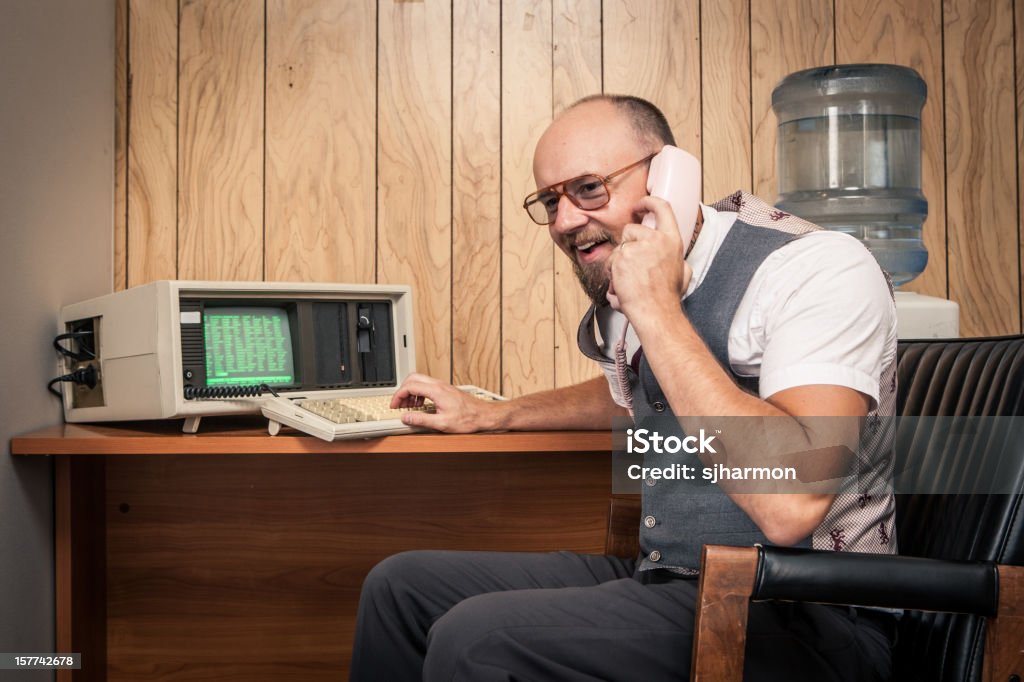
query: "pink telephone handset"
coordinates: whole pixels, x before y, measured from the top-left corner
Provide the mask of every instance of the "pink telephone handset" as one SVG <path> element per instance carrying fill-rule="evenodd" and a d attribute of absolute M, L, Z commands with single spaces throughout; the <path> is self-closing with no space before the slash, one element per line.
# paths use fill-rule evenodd
<path fill-rule="evenodd" d="M 701 190 L 701 169 L 699 161 L 691 154 L 675 146 L 665 145 L 659 153 L 652 159 L 648 175 L 647 188 L 649 194 L 665 199 L 672 207 L 680 234 L 684 250 L 688 246 L 695 230 Z M 654 213 L 647 213 L 642 220 L 642 224 L 654 230 L 656 218 Z M 618 311 L 618 298 L 610 292 L 607 297 L 612 307 Z"/>
<path fill-rule="evenodd" d="M 701 169 L 699 161 L 692 155 L 677 147 L 666 145 L 652 160 L 648 176 L 647 189 L 650 195 L 662 198 L 669 202 L 674 212 L 684 248 L 688 245 L 692 237 L 696 222 L 701 190 Z M 655 217 L 653 213 L 647 213 L 641 223 L 651 228 L 655 228 Z"/>

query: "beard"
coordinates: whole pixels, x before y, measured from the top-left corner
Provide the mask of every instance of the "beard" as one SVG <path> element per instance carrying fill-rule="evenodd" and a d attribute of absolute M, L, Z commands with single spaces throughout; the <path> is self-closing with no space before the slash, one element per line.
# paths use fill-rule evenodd
<path fill-rule="evenodd" d="M 609 276 L 605 263 L 595 263 L 584 265 L 573 259 L 573 270 L 584 291 L 594 304 L 599 306 L 607 303 L 607 293 L 609 285 Z"/>
<path fill-rule="evenodd" d="M 584 292 L 596 306 L 607 304 L 607 295 L 610 279 L 610 268 L 607 262 L 580 263 L 572 249 L 577 245 L 592 242 L 604 241 L 610 243 L 613 248 L 618 245 L 618 241 L 606 230 L 598 228 L 590 231 L 572 236 L 562 247 L 567 253 L 572 263 L 574 272 Z"/>

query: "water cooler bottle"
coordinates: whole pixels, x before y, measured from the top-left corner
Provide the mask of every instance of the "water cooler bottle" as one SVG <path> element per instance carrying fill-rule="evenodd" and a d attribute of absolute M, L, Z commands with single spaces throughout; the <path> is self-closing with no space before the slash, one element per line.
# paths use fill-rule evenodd
<path fill-rule="evenodd" d="M 894 65 L 858 64 L 814 68 L 788 75 L 772 92 L 772 106 L 778 120 L 778 149 L 779 208 L 827 228 L 852 234 L 870 250 L 898 287 L 923 272 L 929 258 L 920 234 L 927 214 L 927 201 L 921 190 L 920 116 L 927 92 L 926 84 L 913 69 Z M 959 310 L 956 303 L 910 292 L 896 291 L 900 338 L 958 337 Z"/>

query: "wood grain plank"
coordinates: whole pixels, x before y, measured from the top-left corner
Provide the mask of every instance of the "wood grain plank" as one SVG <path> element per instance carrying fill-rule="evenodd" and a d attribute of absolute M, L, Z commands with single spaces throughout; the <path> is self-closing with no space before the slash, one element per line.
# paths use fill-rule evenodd
<path fill-rule="evenodd" d="M 265 259 L 267 280 L 373 282 L 375 277 L 375 141 L 376 11 L 370 3 L 339 3 L 328 0 L 272 0 L 267 4 L 266 181 L 266 242 Z"/>
<path fill-rule="evenodd" d="M 100 682 L 107 679 L 107 632 L 105 626 L 107 615 L 106 568 L 106 530 L 104 516 L 105 494 L 105 458 L 85 455 L 77 458 L 61 457 L 56 460 L 54 501 L 56 633 L 56 651 L 82 654 L 83 664 L 81 671 L 59 670 L 56 675 L 59 682 Z"/>
<path fill-rule="evenodd" d="M 560 431 L 469 434 L 460 435 L 422 434 L 329 442 L 291 431 L 283 431 L 281 436 L 268 437 L 265 420 L 240 417 L 206 417 L 198 434 L 182 434 L 180 420 L 141 422 L 131 427 L 117 426 L 62 424 L 11 439 L 11 453 L 18 455 L 128 455 L 183 454 L 202 456 L 243 452 L 253 454 L 311 454 L 392 453 L 543 452 L 548 453 L 611 450 L 612 444 L 610 431 Z"/>
<path fill-rule="evenodd" d="M 604 30 L 604 53 L 607 57 L 605 62 L 604 87 L 607 92 L 640 96 L 656 104 L 665 114 L 676 138 L 677 145 L 701 158 L 701 126 L 700 103 L 701 95 L 699 2 L 695 0 L 607 0 L 604 6 L 604 21 L 609 30 Z"/>
<path fill-rule="evenodd" d="M 929 214 L 923 229 L 923 240 L 929 255 L 929 262 L 924 272 L 916 279 L 900 288 L 942 298 L 947 298 L 946 254 L 945 171 L 942 59 L 941 42 L 937 38 L 942 33 L 941 0 L 837 0 L 836 5 L 836 63 L 891 63 L 910 67 L 916 70 L 927 83 L 928 93 L 921 119 L 921 172 L 922 190 L 929 203 Z"/>
<path fill-rule="evenodd" d="M 553 114 L 557 116 L 580 98 L 602 92 L 603 77 L 601 0 L 555 0 L 552 7 L 552 42 Z"/>
<path fill-rule="evenodd" d="M 372 565 L 400 550 L 437 549 L 601 552 L 605 533 L 605 511 L 610 490 L 610 459 L 589 452 L 566 455 L 469 453 L 460 455 L 355 455 L 345 458 L 306 456 L 137 457 L 108 460 L 107 501 L 109 680 L 264 679 L 339 679 L 348 668 L 360 585 Z M 385 495 L 370 481 L 391 480 Z M 566 489 L 566 476 L 575 483 Z"/>
<path fill-rule="evenodd" d="M 114 181 L 114 291 L 123 290 L 127 285 L 127 177 L 128 107 L 128 0 L 116 0 L 115 5 L 115 122 Z"/>
<path fill-rule="evenodd" d="M 500 0 L 456 0 L 453 4 L 453 32 L 460 38 L 453 41 L 452 87 L 453 91 L 452 124 L 453 133 L 452 252 L 452 380 L 455 384 L 470 383 L 498 392 L 501 385 L 500 353 L 501 333 L 501 91 Z"/>
<path fill-rule="evenodd" d="M 160 279 L 174 279 L 177 272 L 177 161 L 176 156 L 177 132 L 178 0 L 133 1 L 129 6 L 130 53 L 128 57 L 131 88 L 128 116 L 131 123 L 131 137 L 128 141 L 127 177 L 127 251 L 130 255 L 127 265 L 127 286 L 131 287 Z"/>
<path fill-rule="evenodd" d="M 532 173 L 533 152 L 537 141 L 552 119 L 552 0 L 509 0 L 502 6 L 502 394 L 511 397 L 554 387 L 554 246 L 547 232 L 531 221 L 521 207 L 523 198 L 535 188 Z"/>
<path fill-rule="evenodd" d="M 701 35 L 709 38 L 701 41 L 702 65 L 701 83 L 703 142 L 703 194 L 706 203 L 711 203 L 736 191 L 753 187 L 751 140 L 751 88 L 750 57 L 751 45 L 749 25 L 750 9 L 748 0 L 722 0 L 714 3 L 703 3 L 701 9 Z"/>
<path fill-rule="evenodd" d="M 553 7 L 553 112 L 556 116 L 577 100 L 585 96 L 602 92 L 602 45 L 601 0 L 555 0 Z M 578 324 L 591 302 L 578 282 L 569 259 L 559 249 L 554 250 L 555 345 L 554 378 L 555 387 L 574 385 L 600 374 L 600 369 L 580 352 L 576 343 Z"/>
<path fill-rule="evenodd" d="M 1021 284 L 1016 203 L 1016 151 L 1010 142 L 1016 134 L 1013 71 L 1013 8 L 1010 0 L 979 3 L 967 0 L 946 0 L 944 15 L 946 114 L 946 145 L 950 299 L 960 303 L 960 331 L 962 336 L 982 336 L 1019 333 Z"/>
<path fill-rule="evenodd" d="M 1018 240 L 1020 247 L 1019 262 L 1024 263 L 1024 40 L 1015 39 L 1016 83 L 1017 141 L 1018 209 Z M 1024 35 L 1024 2 L 1014 2 L 1014 13 L 1015 35 Z M 1020 284 L 1020 308 L 1019 312 L 1022 325 L 1024 325 L 1024 270 L 1022 270 Z"/>
<path fill-rule="evenodd" d="M 74 643 L 73 619 L 75 590 L 73 580 L 73 561 L 75 557 L 73 544 L 74 534 L 73 517 L 72 458 L 61 457 L 56 460 L 54 468 L 54 562 L 55 620 L 55 650 L 59 652 L 73 652 L 72 647 Z M 56 671 L 57 682 L 71 682 L 72 670 Z"/>
<path fill-rule="evenodd" d="M 179 234 L 178 275 L 185 279 L 259 280 L 263 278 L 263 175 L 264 5 L 260 0 L 182 0 L 180 13 L 179 122 Z"/>
<path fill-rule="evenodd" d="M 751 80 L 753 131 L 752 159 L 754 183 L 754 193 L 773 205 L 778 197 L 776 148 L 777 120 L 771 108 L 771 93 L 780 80 L 790 73 L 803 69 L 834 63 L 832 0 L 788 0 L 780 4 L 769 0 L 751 0 Z"/>
<path fill-rule="evenodd" d="M 380 6 L 379 16 L 378 191 L 378 282 L 410 284 L 415 292 L 415 321 L 417 370 L 445 379 L 451 376 L 451 51 L 451 4 L 438 0 L 414 3 L 387 3 Z"/>

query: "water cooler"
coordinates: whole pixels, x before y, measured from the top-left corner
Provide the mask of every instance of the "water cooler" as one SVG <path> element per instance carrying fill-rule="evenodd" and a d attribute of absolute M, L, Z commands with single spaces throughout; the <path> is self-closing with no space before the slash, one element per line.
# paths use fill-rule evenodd
<path fill-rule="evenodd" d="M 794 73 L 781 80 L 772 93 L 772 106 L 778 120 L 778 207 L 828 229 L 846 232 L 860 240 L 873 254 L 898 287 L 920 275 L 929 259 L 921 238 L 922 225 L 927 215 L 927 201 L 921 190 L 920 116 L 927 94 L 926 84 L 913 69 L 894 65 L 856 64 L 814 68 Z M 899 336 L 903 338 L 947 338 L 959 336 L 959 307 L 955 302 L 896 289 Z"/>

